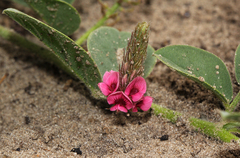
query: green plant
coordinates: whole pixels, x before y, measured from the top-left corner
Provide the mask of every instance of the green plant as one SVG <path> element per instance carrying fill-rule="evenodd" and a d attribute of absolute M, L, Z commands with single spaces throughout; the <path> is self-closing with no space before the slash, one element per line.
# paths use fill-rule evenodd
<path fill-rule="evenodd" d="M 46 24 L 26 14 L 15 9 L 10 8 L 3 11 L 3 13 L 7 15 L 13 19 L 34 35 L 47 46 L 51 49 L 49 50 L 37 45 L 26 39 L 20 35 L 0 25 L 0 36 L 20 46 L 30 50 L 44 59 L 56 65 L 72 76 L 73 76 L 83 81 L 87 86 L 95 97 L 98 98 L 104 97 L 99 92 L 97 85 L 101 80 L 101 76 L 99 70 L 96 65 L 89 53 L 82 48 L 80 44 L 86 40 L 90 33 L 101 26 L 105 24 L 106 20 L 116 13 L 115 12 L 121 8 L 122 1 L 116 2 L 111 8 L 105 7 L 105 14 L 103 18 L 94 26 L 75 42 L 64 34 L 70 34 L 77 29 L 80 23 L 80 19 L 79 15 L 76 11 L 76 9 L 66 2 L 58 0 L 41 0 L 37 1 L 33 0 L 24 0 L 24 2 L 31 6 L 34 10 L 38 12 L 39 14 L 48 24 Z M 73 23 L 72 21 L 77 21 Z M 47 25 L 50 24 L 51 26 Z"/>
<path fill-rule="evenodd" d="M 38 1 L 32 0 L 15 0 L 15 2 L 17 2 L 26 6 L 30 6 L 34 11 L 38 13 L 41 18 L 49 25 L 63 33 L 67 35 L 71 35 L 72 33 L 78 29 L 81 21 L 80 16 L 76 9 L 72 6 L 70 4 L 75 0 L 36 0 Z"/>
<path fill-rule="evenodd" d="M 203 50 L 189 46 L 183 45 L 174 45 L 172 46 L 168 46 L 160 49 L 155 52 L 155 56 L 165 64 L 180 73 L 181 75 L 185 76 L 202 85 L 213 92 L 223 103 L 225 107 L 227 112 L 222 111 L 221 113 L 223 120 L 230 121 L 230 122 L 223 125 L 223 129 L 230 132 L 235 132 L 239 133 L 240 121 L 240 113 L 233 113 L 237 105 L 240 100 L 240 91 L 236 96 L 234 100 L 232 100 L 233 94 L 233 90 L 229 72 L 228 72 L 226 67 L 222 60 L 216 56 L 204 50 Z M 235 72 L 236 80 L 240 83 L 240 45 L 236 50 L 234 63 L 235 67 Z M 212 125 L 211 124 L 208 129 L 207 127 L 208 131 Z"/>
<path fill-rule="evenodd" d="M 142 58 L 138 59 L 138 48 L 144 46 L 145 36 L 138 38 L 138 34 L 140 34 L 145 30 L 145 26 L 141 29 L 142 23 L 136 27 L 137 32 L 134 36 L 133 40 L 128 41 L 131 35 L 130 33 L 120 32 L 114 28 L 106 27 L 99 28 L 110 16 L 114 12 L 120 7 L 120 3 L 116 3 L 112 8 L 108 9 L 106 15 L 89 31 L 81 38 L 75 42 L 60 31 L 46 24 L 15 9 L 6 9 L 3 13 L 9 16 L 42 41 L 49 49 L 43 48 L 25 39 L 21 36 L 3 27 L 0 27 L 0 35 L 16 44 L 21 45 L 31 50 L 43 58 L 56 65 L 69 74 L 83 81 L 90 90 L 93 96 L 98 99 L 107 99 L 100 92 L 97 85 L 101 82 L 105 72 L 108 71 L 124 71 L 122 78 L 124 82 L 128 77 L 130 82 L 132 76 L 136 74 L 141 75 L 145 78 L 150 74 L 156 62 L 156 58 L 152 56 L 154 50 L 151 46 L 145 45 L 147 52 L 145 57 L 143 57 L 145 61 L 143 65 L 144 69 L 138 68 L 134 74 L 134 68 L 130 68 Z M 231 99 L 232 94 L 229 85 L 221 82 L 215 85 L 206 78 L 202 72 L 194 76 L 193 69 L 197 71 L 201 68 L 205 70 L 205 67 L 196 67 L 190 64 L 191 65 L 185 65 L 187 70 L 175 69 L 184 75 L 189 76 L 193 79 L 209 88 L 223 101 L 225 105 L 228 105 Z M 194 118 L 188 117 L 190 124 L 204 133 L 208 135 L 224 141 L 229 142 L 233 139 L 238 140 L 238 138 L 227 131 L 219 127 L 212 123 Z M 162 113 L 162 115 L 174 123 L 178 117 L 183 114 L 162 107 L 152 103 L 152 108 L 156 115 Z M 230 79 L 229 75 L 220 59 L 219 60 L 215 59 L 216 57 L 204 52 L 207 56 L 211 56 L 211 60 L 216 61 L 211 68 L 212 73 L 214 68 L 214 74 L 225 74 L 220 78 Z M 177 68 L 181 67 L 176 65 L 173 61 L 162 54 L 169 47 L 158 50 L 155 54 L 160 60 L 165 57 L 163 61 L 172 66 Z M 135 105 L 130 107 L 136 111 L 137 105 L 143 100 L 136 99 L 135 101 L 132 96 L 132 100 L 127 99 Z M 88 36 L 88 51 L 85 51 L 80 45 Z M 203 51 L 192 47 L 189 47 L 187 52 L 201 52 Z M 127 52 L 131 52 L 129 57 L 122 58 L 125 48 Z M 183 50 L 179 57 L 186 57 Z M 120 110 L 123 109 L 118 107 L 112 110 Z M 119 102 L 115 100 L 114 104 L 118 105 Z M 129 96 L 133 95 L 132 92 L 128 92 Z M 133 71 L 125 71 L 126 68 Z M 125 95 L 121 92 L 121 98 Z M 130 43 L 135 40 L 135 44 Z M 138 43 L 138 41 L 143 41 L 143 43 Z M 176 52 L 174 48 L 171 52 Z M 126 66 L 122 63 L 128 63 Z M 175 46 L 175 48 L 179 48 L 179 46 Z M 141 69 L 141 73 L 137 72 Z M 181 46 L 180 47 L 185 48 L 185 46 Z M 122 62 L 121 59 L 126 61 Z M 121 68 L 118 67 L 122 64 Z M 124 78 L 126 74 L 128 76 Z"/>
<path fill-rule="evenodd" d="M 223 61 L 213 54 L 208 52 L 204 50 L 189 46 L 183 45 L 174 45 L 172 46 L 168 46 L 158 50 L 155 52 L 155 56 L 164 63 L 168 66 L 180 73 L 181 75 L 185 76 L 202 85 L 213 92 L 223 103 L 227 111 L 232 111 L 236 108 L 237 102 L 238 104 L 240 98 L 240 94 L 237 95 L 233 101 L 232 100 L 233 94 L 233 90 L 230 75 Z M 239 75 L 240 73 L 238 64 L 240 61 L 238 60 L 239 56 L 239 47 L 236 52 L 235 63 L 236 76 L 239 81 Z"/>
<path fill-rule="evenodd" d="M 240 133 L 240 113 L 238 112 L 228 112 L 222 111 L 220 112 L 222 117 L 224 121 L 227 121 L 227 123 L 223 125 L 223 128 L 231 132 L 236 133 Z"/>

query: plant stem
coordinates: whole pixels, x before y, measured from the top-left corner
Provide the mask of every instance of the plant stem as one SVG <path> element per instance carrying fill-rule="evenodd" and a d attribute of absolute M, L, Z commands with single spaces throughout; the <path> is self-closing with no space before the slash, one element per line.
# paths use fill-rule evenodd
<path fill-rule="evenodd" d="M 172 123 L 176 123 L 178 116 L 181 116 L 182 114 L 178 112 L 171 110 L 167 108 L 165 108 L 156 104 L 153 103 L 151 107 L 154 111 L 154 114 L 157 115 L 161 114 L 161 116 L 165 118 L 170 120 Z"/>
<path fill-rule="evenodd" d="M 54 54 L 47 49 L 36 44 L 28 40 L 19 34 L 10 29 L 4 27 L 0 25 L 0 37 L 13 43 L 14 44 L 15 44 L 22 48 L 31 55 L 33 52 L 44 60 L 49 61 L 47 62 L 53 63 L 61 69 L 66 72 L 70 75 L 75 77 L 75 74 L 69 69 L 65 66 L 64 66 L 62 61 L 58 58 L 54 56 Z"/>
<path fill-rule="evenodd" d="M 103 18 L 102 18 L 91 28 L 86 32 L 78 39 L 76 41 L 77 44 L 80 45 L 88 38 L 89 34 L 101 26 L 103 26 L 108 19 L 120 8 L 120 3 L 116 2 L 111 8 L 109 8 Z"/>
<path fill-rule="evenodd" d="M 233 109 L 235 109 L 237 105 L 240 100 L 240 90 L 237 95 L 234 99 L 230 105 L 230 106 L 227 107 L 226 110 L 227 111 L 231 112 L 235 110 Z"/>
<path fill-rule="evenodd" d="M 239 138 L 221 127 L 217 127 L 215 123 L 213 123 L 199 119 L 192 117 L 190 117 L 189 120 L 191 125 L 196 128 L 196 129 L 209 136 L 222 140 L 224 142 L 230 142 L 234 139 L 235 140 L 239 140 Z"/>
<path fill-rule="evenodd" d="M 191 117 L 187 120 L 191 123 L 189 124 L 198 130 L 207 135 L 223 141 L 224 142 L 230 142 L 233 140 L 239 141 L 238 140 L 240 139 L 238 137 L 232 134 L 226 130 L 220 127 L 217 127 L 215 123 L 213 123 L 199 119 L 192 117 Z M 154 114 L 157 115 L 162 114 L 163 117 L 168 119 L 173 123 L 175 123 L 177 121 L 177 117 L 183 115 L 179 112 L 177 112 L 163 107 L 153 103 L 151 108 L 154 110 Z"/>
<path fill-rule="evenodd" d="M 222 101 L 223 104 L 226 110 L 227 112 L 230 107 L 230 104 L 226 102 Z"/>

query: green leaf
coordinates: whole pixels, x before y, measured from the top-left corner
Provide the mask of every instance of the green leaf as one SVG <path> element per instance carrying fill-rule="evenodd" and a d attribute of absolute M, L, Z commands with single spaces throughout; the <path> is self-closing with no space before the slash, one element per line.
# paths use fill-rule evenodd
<path fill-rule="evenodd" d="M 232 123 L 228 123 L 224 125 L 223 126 L 224 129 L 230 132 L 240 133 L 240 122 L 230 122 Z"/>
<path fill-rule="evenodd" d="M 235 76 L 238 83 L 239 85 L 240 83 L 240 45 L 239 45 L 236 50 L 234 62 L 235 70 Z"/>
<path fill-rule="evenodd" d="M 24 1 L 26 0 L 12 0 L 15 2 L 24 6 L 28 6 L 28 4 Z"/>
<path fill-rule="evenodd" d="M 160 49 L 155 52 L 155 56 L 165 64 L 178 72 L 184 76 L 185 76 L 204 86 L 205 87 L 210 90 L 225 103 L 229 103 L 232 99 L 233 91 L 229 72 L 228 72 L 226 67 L 222 61 L 222 60 L 213 54 L 208 52 L 204 50 L 189 46 L 181 45 L 175 45 L 171 46 L 168 46 Z"/>
<path fill-rule="evenodd" d="M 76 9 L 69 4 L 69 3 L 59 0 L 25 0 L 25 2 L 29 4 L 32 8 L 33 9 L 46 21 L 46 23 L 54 28 L 67 35 L 69 35 L 71 34 L 78 29 L 81 21 L 80 17 Z"/>
<path fill-rule="evenodd" d="M 106 71 L 115 70 L 113 71 L 118 71 L 120 62 L 122 59 L 123 48 L 127 47 L 128 40 L 131 36 L 131 34 L 127 32 L 119 32 L 117 29 L 109 27 L 100 27 L 91 33 L 88 38 L 87 44 L 88 50 L 91 54 L 91 55 L 98 67 L 102 77 Z M 154 51 L 154 49 L 150 46 L 148 46 L 147 51 L 147 57 L 144 64 L 144 77 L 146 78 L 151 72 L 156 62 L 156 58 L 152 55 Z"/>
<path fill-rule="evenodd" d="M 74 1 L 75 0 L 62 0 L 70 4 L 72 4 Z"/>
<path fill-rule="evenodd" d="M 147 49 L 147 55 L 144 65 L 143 63 L 144 67 L 144 76 L 143 76 L 144 78 L 148 77 L 148 76 L 152 71 L 157 61 L 157 57 L 156 59 L 153 55 L 155 51 L 154 48 L 149 45 Z"/>
<path fill-rule="evenodd" d="M 98 89 L 97 85 L 101 80 L 100 74 L 93 61 L 91 57 L 79 46 L 71 39 L 55 29 L 43 23 L 38 20 L 23 13 L 15 9 L 10 8 L 3 11 L 6 14 L 38 38 L 46 45 L 51 49 L 52 53 L 49 53 L 53 63 L 62 63 L 62 65 L 56 65 L 67 71 L 71 71 L 75 73 L 77 77 L 83 81 L 89 88 L 93 93 Z M 55 62 L 60 60 L 62 62 Z"/>

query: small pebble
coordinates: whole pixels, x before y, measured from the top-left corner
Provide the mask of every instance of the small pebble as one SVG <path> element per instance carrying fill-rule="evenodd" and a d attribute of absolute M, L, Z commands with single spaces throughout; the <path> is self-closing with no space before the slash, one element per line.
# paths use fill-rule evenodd
<path fill-rule="evenodd" d="M 82 155 L 82 150 L 81 152 L 80 148 L 74 148 L 70 151 L 72 152 L 76 152 L 78 155 Z"/>
<path fill-rule="evenodd" d="M 165 141 L 169 139 L 167 138 L 170 136 L 166 135 L 164 135 L 159 138 L 161 141 Z"/>

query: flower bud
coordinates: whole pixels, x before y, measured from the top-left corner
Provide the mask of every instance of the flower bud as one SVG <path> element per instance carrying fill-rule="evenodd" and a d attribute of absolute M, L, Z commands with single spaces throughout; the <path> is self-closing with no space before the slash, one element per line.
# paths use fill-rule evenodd
<path fill-rule="evenodd" d="M 146 58 L 147 54 L 147 50 L 149 35 L 149 25 L 147 22 L 143 22 L 138 24 L 133 32 L 132 31 L 131 37 L 128 42 L 128 45 L 123 55 L 123 59 L 121 67 L 119 69 L 120 74 L 120 78 L 122 78 L 126 74 L 128 75 L 128 79 L 127 82 L 130 82 L 135 78 L 138 76 L 142 76 L 143 75 L 143 71 L 144 69 L 143 64 Z M 125 85 L 123 83 L 121 86 L 120 84 L 120 89 L 124 89 Z M 126 84 L 127 85 L 129 83 L 126 83 Z"/>
<path fill-rule="evenodd" d="M 122 86 L 125 87 L 126 87 L 127 83 L 128 75 L 126 73 L 122 79 Z"/>
<path fill-rule="evenodd" d="M 131 75 L 130 77 L 130 81 L 132 81 L 136 73 L 136 70 L 134 70 Z"/>

